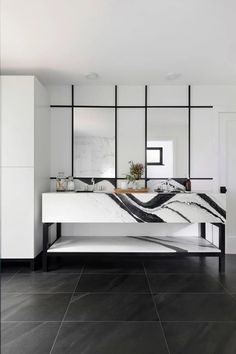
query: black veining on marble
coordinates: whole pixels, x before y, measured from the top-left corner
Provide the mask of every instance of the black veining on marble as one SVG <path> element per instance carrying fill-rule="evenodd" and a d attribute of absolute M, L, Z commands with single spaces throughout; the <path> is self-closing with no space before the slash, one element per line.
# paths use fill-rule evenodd
<path fill-rule="evenodd" d="M 183 220 L 183 222 L 191 223 L 192 221 L 180 211 L 175 209 L 173 205 L 178 204 L 185 205 L 203 210 L 215 218 L 217 222 L 225 223 L 225 219 L 226 213 L 217 203 L 213 201 L 210 197 L 203 193 L 199 193 L 193 194 L 198 196 L 200 198 L 212 208 L 216 211 L 214 212 L 209 208 L 203 205 L 197 201 L 192 201 L 191 199 L 183 200 L 176 199 L 177 194 L 169 193 L 161 193 L 156 195 L 149 200 L 145 202 L 139 199 L 137 195 L 134 195 L 130 193 L 125 194 L 117 193 L 108 193 L 108 196 L 136 220 L 136 222 L 160 223 L 167 222 L 160 217 L 154 213 L 154 211 L 163 210 L 167 209 L 174 214 L 178 214 Z"/>
<path fill-rule="evenodd" d="M 177 241 L 177 238 L 176 238 L 172 240 L 164 238 L 166 237 L 161 238 L 161 239 L 157 237 L 147 236 L 143 236 L 143 238 L 155 240 L 159 240 L 159 242 L 165 244 L 166 242 L 169 246 L 169 243 L 176 243 Z M 209 242 L 208 243 L 207 245 L 198 243 L 197 246 L 201 248 L 216 248 L 216 246 Z M 181 238 L 179 238 L 178 241 L 178 243 L 182 244 L 181 243 Z M 182 249 L 187 252 L 189 251 L 179 247 L 180 250 L 182 250 Z M 186 240 L 184 240 L 185 245 L 186 244 Z"/>
<path fill-rule="evenodd" d="M 215 210 L 225 219 L 226 219 L 226 211 L 222 209 L 219 205 L 206 194 L 204 193 L 199 193 L 198 195 L 206 202 Z"/>
<path fill-rule="evenodd" d="M 161 218 L 154 214 L 149 213 L 145 212 L 130 202 L 125 194 L 118 193 L 116 194 L 108 194 L 114 201 L 131 215 L 136 221 L 141 222 L 156 223 L 160 223 L 164 222 Z M 122 207 L 121 205 L 122 202 Z"/>
<path fill-rule="evenodd" d="M 137 222 L 141 223 L 143 221 L 141 220 L 135 216 L 133 214 L 121 201 L 117 198 L 115 194 L 112 193 L 108 193 L 107 195 L 124 210 L 134 218 Z"/>
<path fill-rule="evenodd" d="M 224 223 L 224 220 L 218 215 L 214 213 L 210 210 L 202 205 L 196 202 L 190 201 L 186 202 L 177 200 L 173 201 L 171 201 L 166 203 L 166 205 L 177 203 L 182 204 L 193 205 L 208 212 L 210 214 L 219 219 L 220 219 L 221 222 Z"/>
<path fill-rule="evenodd" d="M 157 207 L 161 206 L 172 198 L 174 197 L 174 195 L 170 193 L 166 193 L 158 194 L 148 201 L 146 202 L 140 201 L 137 197 L 130 193 L 125 194 L 133 201 L 140 206 L 144 208 L 151 209 L 157 208 Z"/>
<path fill-rule="evenodd" d="M 161 245 L 162 246 L 175 251 L 178 252 L 185 253 L 189 252 L 187 250 L 176 246 L 170 245 L 166 245 L 165 242 L 161 241 L 163 242 L 158 241 L 158 238 L 151 237 L 145 236 L 129 236 L 127 237 L 132 238 L 148 242 L 150 242 Z"/>
<path fill-rule="evenodd" d="M 165 204 L 165 209 L 171 210 L 173 212 L 177 214 L 181 217 L 186 221 L 189 223 L 191 223 L 191 221 L 181 213 L 178 211 L 166 205 Z"/>

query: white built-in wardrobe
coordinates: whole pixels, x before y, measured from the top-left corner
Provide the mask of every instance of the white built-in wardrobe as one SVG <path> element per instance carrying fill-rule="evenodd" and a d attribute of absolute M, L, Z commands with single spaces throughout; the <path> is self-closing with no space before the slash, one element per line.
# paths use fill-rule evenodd
<path fill-rule="evenodd" d="M 43 85 L 33 76 L 1 76 L 1 259 L 24 259 L 33 260 L 40 252 L 42 248 L 41 200 L 41 193 L 49 190 L 49 178 L 50 152 L 49 141 L 50 131 L 49 104 L 47 91 Z"/>

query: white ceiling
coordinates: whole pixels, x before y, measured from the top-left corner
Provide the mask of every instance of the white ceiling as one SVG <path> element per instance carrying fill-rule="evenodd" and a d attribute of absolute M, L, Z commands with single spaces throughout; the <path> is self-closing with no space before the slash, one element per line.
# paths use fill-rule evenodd
<path fill-rule="evenodd" d="M 95 72 L 99 74 L 99 78 L 95 83 L 130 84 L 173 84 L 177 83 L 204 84 L 236 84 L 236 0 L 231 0 L 1 0 L 1 58 L 2 72 L 8 74 L 35 74 L 46 84 L 78 83 L 87 82 L 84 73 Z M 165 75 L 170 72 L 181 73 L 182 77 L 174 81 L 167 81 Z"/>

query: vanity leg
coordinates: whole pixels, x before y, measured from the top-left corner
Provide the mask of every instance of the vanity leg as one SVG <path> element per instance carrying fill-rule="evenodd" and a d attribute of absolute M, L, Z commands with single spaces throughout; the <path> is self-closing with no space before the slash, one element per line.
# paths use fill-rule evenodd
<path fill-rule="evenodd" d="M 61 236 L 61 223 L 57 223 L 56 226 L 56 239 L 58 240 Z M 57 256 L 59 257 L 56 257 L 56 261 L 59 265 L 60 267 L 61 263 L 61 257 Z"/>
<path fill-rule="evenodd" d="M 58 240 L 61 236 L 61 223 L 57 223 L 56 226 L 56 236 Z"/>
<path fill-rule="evenodd" d="M 225 255 L 221 254 L 219 257 L 219 273 L 225 273 Z"/>
<path fill-rule="evenodd" d="M 218 224 L 219 228 L 219 247 L 221 251 L 221 253 L 219 257 L 219 272 L 221 273 L 225 273 L 225 224 Z"/>
<path fill-rule="evenodd" d="M 206 224 L 204 223 L 200 223 L 200 236 L 205 239 L 206 237 Z"/>
<path fill-rule="evenodd" d="M 46 272 L 48 271 L 47 253 L 48 243 L 48 233 L 49 225 L 46 223 L 44 223 L 43 226 L 43 257 L 42 261 L 43 265 L 43 271 Z"/>

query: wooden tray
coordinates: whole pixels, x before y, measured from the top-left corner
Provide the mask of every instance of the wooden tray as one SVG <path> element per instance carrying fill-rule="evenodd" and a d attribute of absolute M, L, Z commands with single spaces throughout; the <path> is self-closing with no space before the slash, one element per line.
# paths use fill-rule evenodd
<path fill-rule="evenodd" d="M 145 193 L 149 192 L 149 188 L 143 188 L 135 189 L 131 188 L 123 189 L 119 188 L 115 188 L 113 191 L 116 193 Z"/>

